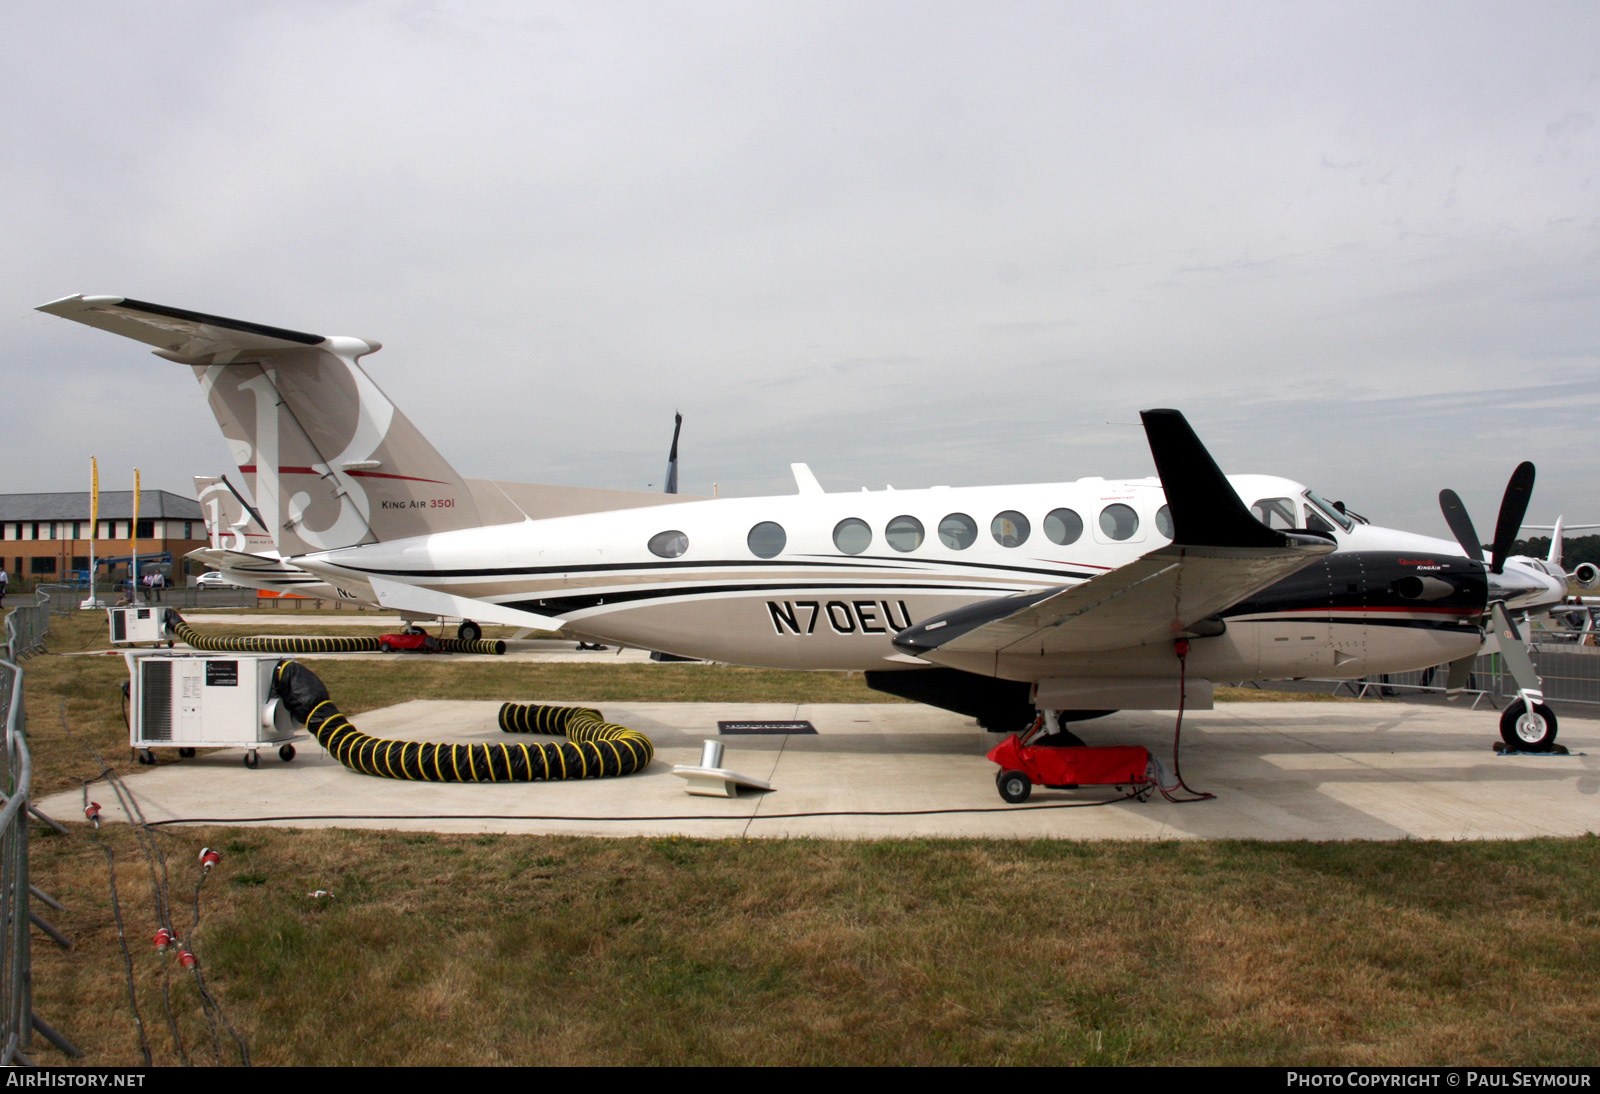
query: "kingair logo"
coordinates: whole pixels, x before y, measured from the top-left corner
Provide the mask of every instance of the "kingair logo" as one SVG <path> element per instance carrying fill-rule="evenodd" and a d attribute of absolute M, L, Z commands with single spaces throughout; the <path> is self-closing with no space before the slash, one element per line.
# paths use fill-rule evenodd
<path fill-rule="evenodd" d="M 255 486 L 253 491 L 267 521 L 276 521 L 314 549 L 332 549 L 358 542 L 367 531 L 370 506 L 364 488 L 341 468 L 371 460 L 386 437 L 394 414 L 394 408 L 353 360 L 333 354 L 349 378 L 355 407 L 354 426 L 348 436 L 320 438 L 327 445 L 343 445 L 337 456 L 330 462 L 308 461 L 310 469 L 323 480 L 314 488 L 322 497 L 315 497 L 306 489 L 288 488 L 281 478 L 283 449 L 288 448 L 301 458 L 309 439 L 292 412 L 279 415 L 283 400 L 278 389 L 277 369 L 262 365 L 258 373 L 240 383 L 225 375 L 226 365 L 211 365 L 201 383 L 208 396 L 215 385 L 232 383 L 253 402 Z M 336 499 L 338 509 L 330 524 L 317 528 L 310 527 L 304 519 L 316 500 Z"/>
<path fill-rule="evenodd" d="M 1443 566 L 1432 559 L 1426 560 L 1397 558 L 1398 565 L 1413 566 L 1420 570 L 1442 570 Z"/>
<path fill-rule="evenodd" d="M 801 601 L 765 602 L 777 635 L 808 635 L 816 633 L 820 624 L 837 634 L 880 634 L 897 633 L 910 627 L 912 623 L 906 601 L 841 600 L 819 601 Z"/>

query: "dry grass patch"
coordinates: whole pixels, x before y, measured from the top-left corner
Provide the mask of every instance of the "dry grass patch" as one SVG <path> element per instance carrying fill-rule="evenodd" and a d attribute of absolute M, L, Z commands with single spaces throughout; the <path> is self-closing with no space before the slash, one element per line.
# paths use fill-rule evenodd
<path fill-rule="evenodd" d="M 1508 844 L 1160 844 L 967 841 L 715 841 L 218 829 L 158 834 L 168 852 L 175 903 L 192 893 L 199 845 L 221 846 L 228 857 L 203 890 L 201 929 L 192 937 L 211 983 L 261 1063 L 789 1063 L 1595 1063 L 1600 847 L 1596 838 Z M 121 969 L 110 919 L 104 857 L 84 833 L 36 841 L 35 875 L 69 904 L 62 924 L 80 939 L 77 952 L 36 948 L 36 1007 L 105 1064 L 135 1062 Z M 215 1058 L 195 1001 L 147 944 L 155 922 L 148 881 L 128 830 L 107 830 L 119 848 L 119 876 L 148 1027 L 159 1019 L 158 1059 L 177 1062 L 159 991 L 169 977 L 191 1057 Z"/>

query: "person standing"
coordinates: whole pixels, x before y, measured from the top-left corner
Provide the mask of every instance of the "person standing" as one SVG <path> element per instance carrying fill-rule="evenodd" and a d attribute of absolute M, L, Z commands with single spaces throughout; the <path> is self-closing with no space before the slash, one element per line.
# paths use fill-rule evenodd
<path fill-rule="evenodd" d="M 2 564 L 0 564 L 0 607 L 3 607 L 4 599 L 9 581 L 9 575 Z"/>

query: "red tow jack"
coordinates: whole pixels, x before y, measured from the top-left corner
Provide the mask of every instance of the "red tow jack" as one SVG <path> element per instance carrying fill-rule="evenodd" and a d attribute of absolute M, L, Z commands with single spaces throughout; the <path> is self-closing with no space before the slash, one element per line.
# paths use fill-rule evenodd
<path fill-rule="evenodd" d="M 1140 746 L 1043 746 L 1028 743 L 1038 739 L 1046 723 L 1042 716 L 1024 735 L 1012 734 L 987 754 L 987 758 L 999 765 L 996 781 L 1000 795 L 1006 802 L 1016 804 L 1028 800 L 1035 783 L 1051 789 L 1072 789 L 1084 786 L 1103 785 L 1130 787 L 1134 799 L 1142 801 L 1157 787 L 1148 750 Z"/>

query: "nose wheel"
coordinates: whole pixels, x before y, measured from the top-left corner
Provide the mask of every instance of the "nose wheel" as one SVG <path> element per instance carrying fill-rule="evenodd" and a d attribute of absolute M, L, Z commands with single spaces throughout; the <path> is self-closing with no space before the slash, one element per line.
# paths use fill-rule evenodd
<path fill-rule="evenodd" d="M 1549 751 L 1554 745 L 1557 734 L 1557 718 L 1549 706 L 1543 703 L 1532 704 L 1531 709 L 1526 701 L 1519 698 L 1511 703 L 1501 714 L 1500 723 L 1501 736 L 1508 747 L 1517 751 L 1534 752 Z"/>

